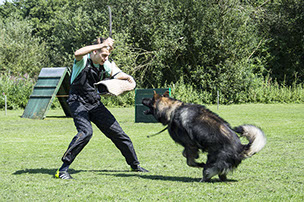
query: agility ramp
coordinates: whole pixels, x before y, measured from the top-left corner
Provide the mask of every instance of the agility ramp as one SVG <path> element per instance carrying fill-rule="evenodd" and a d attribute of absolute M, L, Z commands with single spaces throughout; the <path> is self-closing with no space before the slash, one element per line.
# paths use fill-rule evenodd
<path fill-rule="evenodd" d="M 35 85 L 26 107 L 22 116 L 22 118 L 40 119 L 44 119 L 46 116 L 46 114 L 55 98 L 57 97 L 64 112 L 67 117 L 71 117 L 70 109 L 66 101 L 68 97 L 70 86 L 70 70 L 66 67 L 56 67 L 54 68 L 42 68 L 38 77 L 38 79 Z"/>

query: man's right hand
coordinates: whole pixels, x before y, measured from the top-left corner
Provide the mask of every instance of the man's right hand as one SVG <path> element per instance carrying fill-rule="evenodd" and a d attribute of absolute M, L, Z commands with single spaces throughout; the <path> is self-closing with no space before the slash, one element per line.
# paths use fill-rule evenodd
<path fill-rule="evenodd" d="M 114 48 L 113 49 L 114 41 L 113 39 L 109 37 L 109 38 L 106 39 L 103 43 L 104 45 L 109 47 L 109 51 L 112 51 Z"/>

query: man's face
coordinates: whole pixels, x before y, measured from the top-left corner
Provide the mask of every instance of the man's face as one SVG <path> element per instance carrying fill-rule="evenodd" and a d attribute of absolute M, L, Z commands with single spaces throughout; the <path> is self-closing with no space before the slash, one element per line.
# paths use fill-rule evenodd
<path fill-rule="evenodd" d="M 102 49 L 98 51 L 96 51 L 96 55 L 94 63 L 98 64 L 103 65 L 106 60 L 107 60 L 109 55 L 110 55 L 109 50 L 108 50 L 105 48 Z"/>

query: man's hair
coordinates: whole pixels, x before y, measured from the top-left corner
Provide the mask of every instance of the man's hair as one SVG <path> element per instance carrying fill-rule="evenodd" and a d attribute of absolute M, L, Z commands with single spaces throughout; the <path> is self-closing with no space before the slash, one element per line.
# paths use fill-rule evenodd
<path fill-rule="evenodd" d="M 106 39 L 107 38 L 100 37 L 96 39 L 93 43 L 93 45 L 99 44 L 103 43 Z"/>

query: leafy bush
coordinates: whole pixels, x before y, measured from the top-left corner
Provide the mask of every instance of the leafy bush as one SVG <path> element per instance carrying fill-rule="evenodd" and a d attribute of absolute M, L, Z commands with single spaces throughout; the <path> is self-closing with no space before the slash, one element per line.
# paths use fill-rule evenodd
<path fill-rule="evenodd" d="M 303 103 L 304 101 L 304 85 L 302 84 L 297 84 L 295 80 L 292 86 L 288 86 L 283 84 L 281 85 L 276 81 L 272 81 L 268 74 L 261 82 L 249 89 L 248 94 L 247 92 L 248 97 L 247 98 L 244 102 L 259 103 Z"/>
<path fill-rule="evenodd" d="M 178 82 L 164 85 L 164 88 L 171 88 L 172 96 L 173 97 L 187 103 L 206 104 L 216 104 L 218 98 L 220 104 L 230 104 L 253 103 L 304 103 L 304 88 L 303 84 L 296 84 L 296 80 L 292 86 L 279 85 L 277 81 L 272 81 L 269 76 L 268 77 L 257 79 L 258 78 L 253 78 L 249 85 L 244 89 L 236 89 L 232 96 L 222 91 L 218 90 L 218 95 L 210 93 L 207 89 L 200 89 L 198 90 L 182 78 Z M 35 79 L 30 78 L 27 74 L 19 77 L 5 75 L 1 75 L 0 80 L 0 109 L 4 107 L 4 99 L 3 92 L 7 97 L 9 109 L 25 108 L 25 107 L 32 92 L 33 87 L 35 83 Z M 107 107 L 130 107 L 135 105 L 135 91 L 131 91 L 117 97 L 109 96 L 102 97 L 101 100 Z M 52 108 L 57 108 L 61 106 L 56 98 L 52 104 Z"/>
<path fill-rule="evenodd" d="M 4 74 L 0 76 L 0 94 L 1 92 L 0 101 L 0 108 L 4 108 L 5 106 L 4 98 L 3 94 L 7 95 L 7 103 L 8 109 L 12 109 L 25 108 L 25 107 L 32 92 L 33 87 L 35 83 L 35 80 L 29 77 L 29 75 L 27 74 L 17 77 Z"/>
<path fill-rule="evenodd" d="M 268 76 L 264 78 L 257 78 L 253 77 L 249 84 L 246 88 L 242 89 L 235 89 L 234 88 L 235 92 L 231 92 L 233 96 L 231 96 L 225 92 L 218 90 L 216 94 L 211 94 L 208 90 L 202 89 L 196 90 L 193 86 L 186 82 L 185 83 L 183 78 L 178 82 L 174 84 L 173 83 L 167 86 L 171 88 L 172 94 L 171 96 L 184 102 L 200 104 L 213 104 L 217 103 L 218 98 L 220 104 L 231 104 L 254 103 L 267 103 L 265 104 L 274 103 L 304 103 L 304 88 L 303 84 L 299 84 L 295 81 L 292 86 L 279 85 L 277 81 L 272 81 L 268 74 Z"/>
<path fill-rule="evenodd" d="M 134 106 L 135 100 L 134 101 L 135 95 L 135 91 L 131 91 L 117 97 L 115 96 L 102 96 L 101 99 L 102 102 L 105 106 L 110 107 L 127 107 Z"/>

